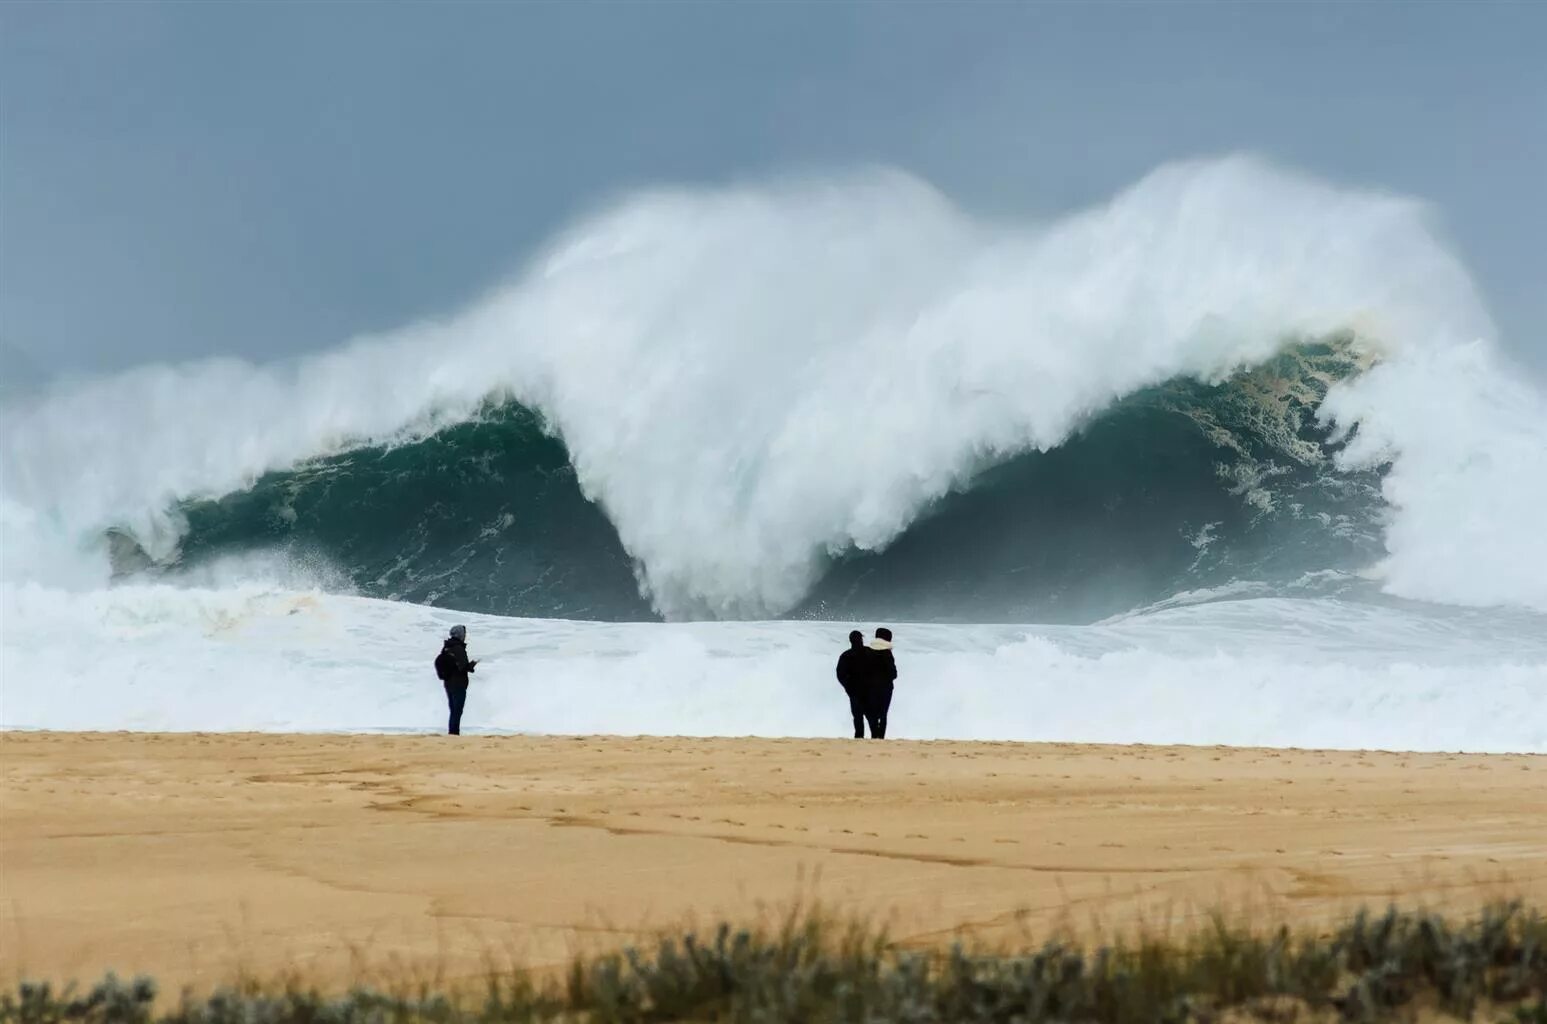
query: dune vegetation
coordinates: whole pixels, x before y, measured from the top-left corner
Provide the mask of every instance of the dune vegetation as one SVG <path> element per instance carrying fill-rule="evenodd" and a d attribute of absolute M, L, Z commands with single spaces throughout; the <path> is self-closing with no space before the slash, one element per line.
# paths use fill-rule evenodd
<path fill-rule="evenodd" d="M 918 1022 L 1082 1022 L 1476 1020 L 1547 1024 L 1547 917 L 1518 903 L 1509 902 L 1460 921 L 1427 911 L 1361 911 L 1335 928 L 1315 933 L 1231 924 L 1222 915 L 1200 930 L 1174 937 L 1136 935 L 1093 946 L 1054 941 L 1018 952 L 954 947 L 925 950 L 894 945 L 883 932 L 805 910 L 770 928 L 740 929 L 730 925 L 663 936 L 654 946 L 576 960 L 564 973 L 491 972 L 477 988 L 441 991 L 420 982 L 328 994 L 293 982 L 246 980 L 207 995 L 167 998 L 150 979 L 122 980 L 111 976 L 89 988 L 26 982 L 0 997 L 0 1020 L 8 1024 L 293 1024 L 486 1024 L 527 1021 L 626 1022 L 683 1021 Z"/>

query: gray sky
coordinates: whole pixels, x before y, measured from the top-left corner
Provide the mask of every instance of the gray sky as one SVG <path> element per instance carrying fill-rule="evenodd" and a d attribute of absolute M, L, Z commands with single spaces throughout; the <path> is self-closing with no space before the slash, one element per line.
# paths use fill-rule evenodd
<path fill-rule="evenodd" d="M 0 334 L 12 372 L 20 360 L 80 373 L 217 353 L 276 358 L 453 309 L 509 273 L 557 226 L 621 189 L 660 182 L 715 182 L 782 169 L 881 161 L 914 171 L 975 211 L 1045 214 L 1103 198 L 1164 160 L 1247 148 L 1335 180 L 1426 197 L 1487 294 L 1509 346 L 1547 373 L 1547 201 L 1547 4 L 815 4 L 162 4 L 158 3 L 0 4 Z"/>

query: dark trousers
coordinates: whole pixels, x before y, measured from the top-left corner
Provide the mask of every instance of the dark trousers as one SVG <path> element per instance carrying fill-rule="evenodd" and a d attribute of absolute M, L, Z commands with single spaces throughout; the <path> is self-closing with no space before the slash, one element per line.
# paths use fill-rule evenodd
<path fill-rule="evenodd" d="M 865 717 L 869 723 L 871 738 L 885 738 L 888 713 L 893 694 L 893 686 L 889 684 L 882 689 L 871 694 L 865 712 Z"/>
<path fill-rule="evenodd" d="M 863 701 L 859 693 L 854 691 L 848 691 L 849 705 L 853 722 L 854 738 L 865 738 L 865 714 Z"/>
<path fill-rule="evenodd" d="M 467 686 L 447 683 L 445 688 L 449 709 L 448 733 L 452 735 L 460 735 L 460 724 L 467 696 Z"/>

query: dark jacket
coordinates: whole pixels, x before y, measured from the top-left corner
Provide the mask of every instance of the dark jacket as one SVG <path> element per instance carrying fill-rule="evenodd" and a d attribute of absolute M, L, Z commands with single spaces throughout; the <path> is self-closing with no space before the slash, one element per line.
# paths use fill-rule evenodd
<path fill-rule="evenodd" d="M 866 675 L 866 662 L 871 652 L 858 644 L 840 654 L 836 668 L 837 679 L 847 694 L 854 696 L 862 692 Z"/>
<path fill-rule="evenodd" d="M 436 660 L 436 669 L 446 686 L 466 688 L 469 682 L 469 676 L 475 669 L 476 661 L 469 660 L 465 642 L 454 638 L 449 638 L 444 641 L 442 651 Z"/>
<path fill-rule="evenodd" d="M 878 649 L 871 647 L 865 650 L 865 659 L 860 663 L 863 667 L 863 685 L 868 694 L 873 695 L 891 692 L 898 675 L 895 659 L 891 649 Z"/>

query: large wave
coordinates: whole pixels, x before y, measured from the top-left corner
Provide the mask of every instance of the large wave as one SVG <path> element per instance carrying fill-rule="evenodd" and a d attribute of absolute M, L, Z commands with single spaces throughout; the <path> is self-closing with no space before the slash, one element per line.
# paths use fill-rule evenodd
<path fill-rule="evenodd" d="M 1472 284 L 1411 200 L 1339 189 L 1243 157 L 1165 166 L 1104 205 L 1049 225 L 983 223 L 909 176 L 886 172 L 751 187 L 642 193 L 568 231 L 520 279 L 459 314 L 290 363 L 256 367 L 233 359 L 155 368 L 59 388 L 5 408 L 0 488 L 6 580 L 94 588 L 118 567 L 205 564 L 269 536 L 342 572 L 347 584 L 370 593 L 584 617 L 757 617 L 876 607 L 929 617 L 1087 616 L 1188 586 L 1330 568 L 1364 568 L 1395 594 L 1447 602 L 1547 607 L 1547 536 L 1535 525 L 1547 500 L 1547 417 L 1541 396 L 1509 375 Z M 1230 422 L 1228 409 L 1269 409 L 1327 338 L 1354 365 L 1330 374 L 1285 435 L 1267 421 Z"/>
<path fill-rule="evenodd" d="M 1178 593 L 1247 579 L 1283 587 L 1365 566 L 1381 552 L 1378 474 L 1336 470 L 1332 445 L 1314 413 L 1330 385 L 1361 369 L 1351 338 L 1300 347 L 1216 386 L 1180 379 L 1124 398 L 1051 452 L 1023 454 L 980 472 L 966 491 L 935 501 L 885 552 L 841 554 L 791 613 L 800 617 L 877 618 L 970 622 L 1089 621 Z M 497 614 L 618 620 L 650 618 L 622 544 L 606 518 L 582 494 L 566 452 L 529 410 L 509 401 L 423 439 L 393 446 L 368 446 L 266 474 L 252 486 L 217 499 L 183 502 L 184 535 L 175 554 L 155 560 L 124 533 L 111 534 L 111 552 L 120 577 L 159 575 L 193 581 L 218 579 L 221 567 L 241 558 L 244 570 L 282 553 L 282 566 L 329 566 L 347 589 L 375 596 Z"/>

